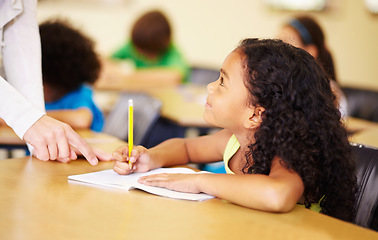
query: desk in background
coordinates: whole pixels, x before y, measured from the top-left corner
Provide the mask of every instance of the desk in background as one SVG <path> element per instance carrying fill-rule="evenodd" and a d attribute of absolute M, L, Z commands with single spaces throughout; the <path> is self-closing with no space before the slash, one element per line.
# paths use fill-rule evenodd
<path fill-rule="evenodd" d="M 105 151 L 105 152 L 112 153 L 118 148 L 125 145 L 127 143 L 113 136 L 104 133 L 100 133 L 85 129 L 82 130 L 76 130 L 77 133 L 92 147 L 101 149 Z"/>
<path fill-rule="evenodd" d="M 19 138 L 11 128 L 7 126 L 1 125 L 0 128 L 0 144 L 4 146 L 5 145 L 13 146 L 18 147 L 16 146 L 21 146 L 25 145 L 25 142 Z"/>
<path fill-rule="evenodd" d="M 378 123 L 365 120 L 351 117 L 347 119 L 346 120 L 346 125 L 350 131 L 350 136 L 349 140 L 350 142 L 362 144 L 374 147 L 378 147 Z"/>
<path fill-rule="evenodd" d="M 14 157 L 24 156 L 27 149 L 25 142 L 19 138 L 11 128 L 5 125 L 0 125 L 0 160 L 2 159 Z"/>
<path fill-rule="evenodd" d="M 203 120 L 204 105 L 206 98 L 206 86 L 191 85 L 189 84 L 175 87 L 163 88 L 153 88 L 145 89 L 145 92 L 161 100 L 162 104 L 161 116 L 180 126 L 188 128 L 196 128 L 201 127 L 210 128 L 211 126 Z M 371 146 L 378 147 L 378 123 L 368 121 L 352 117 L 346 119 L 345 123 L 351 134 L 351 141 Z M 120 93 L 120 91 L 96 90 L 97 100 L 101 102 L 101 107 L 109 112 L 117 100 Z M 0 145 L 7 145 L 14 146 L 18 144 L 24 144 L 24 142 L 18 138 L 10 128 L 0 127 Z M 142 91 L 140 88 L 138 91 Z"/>
<path fill-rule="evenodd" d="M 113 107 L 118 101 L 120 94 L 126 93 L 124 94 L 130 93 L 130 95 L 137 93 L 147 94 L 161 101 L 162 105 L 159 119 L 155 124 L 153 129 L 149 133 L 149 138 L 142 144 L 148 147 L 152 147 L 167 139 L 177 137 L 192 137 L 209 133 L 210 131 L 217 130 L 203 120 L 204 106 L 206 101 L 207 91 L 205 86 L 187 84 L 171 87 L 150 87 L 136 90 L 132 88 L 121 91 L 107 90 L 95 90 L 95 98 L 101 109 L 103 109 L 105 116 L 111 112 Z"/>
<path fill-rule="evenodd" d="M 354 134 L 350 137 L 350 141 L 352 142 L 370 146 L 377 148 L 378 148 L 378 128 L 373 128 L 358 132 Z"/>
<path fill-rule="evenodd" d="M 204 105 L 207 95 L 205 86 L 187 84 L 175 87 L 163 88 L 145 88 L 143 91 L 161 100 L 162 104 L 161 116 L 180 126 L 188 128 L 196 128 L 201 127 L 210 128 L 211 126 L 203 119 Z M 351 141 L 366 144 L 372 146 L 378 147 L 378 135 L 373 136 L 373 132 L 378 132 L 378 123 L 368 121 L 361 119 L 350 117 L 345 120 L 346 125 L 351 134 Z M 116 101 L 120 91 L 109 91 L 97 90 L 97 93 L 100 99 L 104 103 L 102 107 L 109 110 Z M 130 91 L 134 91 L 136 89 L 130 89 Z M 137 90 L 142 92 L 142 89 Z"/>
<path fill-rule="evenodd" d="M 66 176 L 113 168 L 113 162 L 101 162 L 96 166 L 92 166 L 84 160 L 75 160 L 68 164 L 53 161 L 43 162 L 31 157 L 26 157 L 0 161 L 0 239 L 54 240 L 113 239 L 149 239 L 160 240 L 179 239 L 183 240 L 190 239 L 255 239 L 314 239 L 318 240 L 337 239 L 378 239 L 378 233 L 373 231 L 320 214 L 297 206 L 293 211 L 283 214 L 268 213 L 238 206 L 219 199 L 214 199 L 202 202 L 178 200 L 160 197 L 137 190 L 125 191 L 114 189 L 94 186 L 68 181 Z"/>
<path fill-rule="evenodd" d="M 140 87 L 130 86 L 130 89 L 116 90 L 106 90 L 96 89 L 95 94 L 101 107 L 106 112 L 110 111 L 117 100 L 120 93 L 123 92 L 140 92 L 150 94 L 163 102 L 161 115 L 166 118 L 171 120 L 182 126 L 189 127 L 212 127 L 203 119 L 204 105 L 206 100 L 207 94 L 206 86 L 190 84 L 183 84 L 175 87 Z M 345 122 L 351 133 L 366 130 L 372 128 L 378 128 L 378 123 L 356 118 L 350 117 Z"/>
<path fill-rule="evenodd" d="M 203 118 L 204 106 L 206 101 L 207 91 L 205 86 L 186 84 L 175 86 L 176 87 L 154 87 L 136 88 L 130 87 L 130 89 L 118 90 L 103 90 L 99 89 L 95 90 L 95 98 L 100 107 L 105 113 L 105 115 L 110 112 L 112 108 L 118 100 L 119 95 L 124 92 L 128 92 L 133 93 L 138 92 L 148 94 L 158 99 L 162 102 L 161 116 L 174 122 L 183 127 L 211 127 Z"/>
<path fill-rule="evenodd" d="M 367 131 L 370 129 L 378 129 L 378 123 L 358 118 L 352 117 L 348 117 L 345 121 L 345 123 L 351 135 L 353 135 L 356 133 L 360 132 Z"/>
<path fill-rule="evenodd" d="M 157 88 L 149 90 L 148 93 L 162 101 L 162 108 L 161 115 L 166 118 L 176 123 L 181 126 L 188 127 L 212 127 L 204 120 L 203 116 L 205 103 L 206 103 L 207 91 L 205 86 L 187 84 L 174 87 L 157 89 Z"/>

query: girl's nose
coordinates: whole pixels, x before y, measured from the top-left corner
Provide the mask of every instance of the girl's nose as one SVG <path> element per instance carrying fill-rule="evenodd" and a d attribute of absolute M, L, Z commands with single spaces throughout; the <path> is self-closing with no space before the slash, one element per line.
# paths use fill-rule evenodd
<path fill-rule="evenodd" d="M 218 80 L 214 81 L 208 84 L 207 87 L 207 91 L 210 93 L 212 93 L 214 89 L 214 86 L 217 81 Z"/>

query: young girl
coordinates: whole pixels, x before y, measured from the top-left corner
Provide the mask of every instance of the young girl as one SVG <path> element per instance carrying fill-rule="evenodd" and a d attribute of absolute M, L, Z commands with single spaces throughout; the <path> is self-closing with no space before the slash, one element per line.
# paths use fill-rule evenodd
<path fill-rule="evenodd" d="M 214 134 L 188 139 L 170 139 L 151 149 L 140 146 L 135 147 L 129 160 L 127 146 L 119 149 L 113 153 L 116 163 L 113 170 L 120 174 L 129 174 L 133 172 L 145 172 L 158 167 L 196 163 L 206 163 L 224 160 L 226 169 L 229 174 L 163 174 L 144 177 L 139 180 L 143 184 L 167 188 L 178 191 L 196 193 L 204 192 L 240 205 L 250 208 L 274 212 L 288 212 L 298 204 L 344 220 L 352 220 L 354 213 L 354 198 L 356 186 L 351 150 L 347 137 L 347 133 L 340 120 L 340 113 L 333 103 L 335 97 L 331 91 L 329 79 L 316 62 L 307 52 L 277 40 L 246 39 L 233 51 L 227 57 L 222 66 L 219 79 L 208 85 L 208 94 L 204 117 L 206 121 L 224 129 Z M 133 167 L 129 169 L 129 161 Z"/>

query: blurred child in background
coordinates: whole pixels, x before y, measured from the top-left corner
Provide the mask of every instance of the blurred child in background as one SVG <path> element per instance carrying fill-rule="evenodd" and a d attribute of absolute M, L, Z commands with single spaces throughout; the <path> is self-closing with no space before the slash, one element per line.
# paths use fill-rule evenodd
<path fill-rule="evenodd" d="M 174 44 L 172 38 L 172 29 L 168 19 L 161 11 L 153 10 L 142 15 L 134 24 L 131 31 L 131 38 L 119 49 L 111 55 L 111 59 L 119 61 L 126 60 L 132 63 L 136 71 L 127 74 L 121 79 L 114 75 L 115 68 L 110 66 L 114 61 L 105 60 L 105 77 L 95 85 L 101 88 L 115 88 L 121 89 L 130 84 L 143 84 L 143 86 L 167 86 L 176 85 L 187 81 L 189 68 L 181 53 Z M 116 74 L 122 75 L 122 70 Z"/>
<path fill-rule="evenodd" d="M 323 68 L 328 75 L 331 81 L 331 85 L 332 89 L 336 96 L 336 102 L 343 117 L 348 116 L 348 112 L 347 101 L 345 96 L 342 90 L 337 81 L 333 58 L 331 53 L 328 49 L 326 44 L 325 35 L 319 24 L 318 24 L 316 20 L 308 16 L 299 16 L 292 19 L 283 25 L 278 35 L 278 38 L 284 41 L 297 47 L 305 50 L 311 54 L 318 62 Z"/>
<path fill-rule="evenodd" d="M 103 126 L 104 121 L 103 114 L 93 101 L 93 92 L 90 86 L 97 80 L 101 68 L 100 61 L 94 50 L 94 42 L 78 30 L 72 27 L 67 21 L 59 20 L 49 20 L 40 25 L 40 31 L 42 51 L 42 70 L 46 111 L 49 116 L 64 122 L 76 129 L 82 129 L 89 128 L 95 131 L 101 131 Z"/>

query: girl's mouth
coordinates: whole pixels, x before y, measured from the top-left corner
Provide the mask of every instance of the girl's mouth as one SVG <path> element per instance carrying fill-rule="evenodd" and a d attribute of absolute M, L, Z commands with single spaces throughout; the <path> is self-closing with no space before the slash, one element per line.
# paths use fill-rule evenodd
<path fill-rule="evenodd" d="M 205 108 L 211 108 L 211 103 L 210 105 L 209 100 L 210 99 L 206 98 Z"/>

